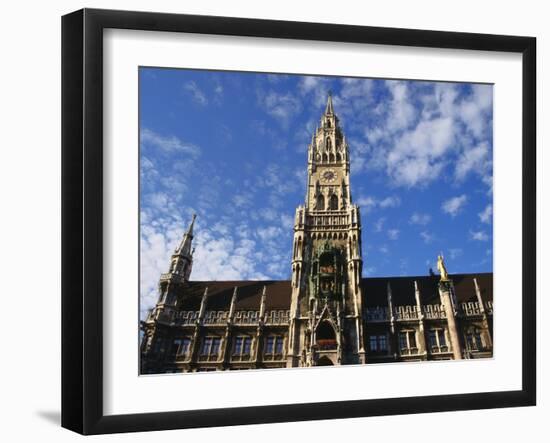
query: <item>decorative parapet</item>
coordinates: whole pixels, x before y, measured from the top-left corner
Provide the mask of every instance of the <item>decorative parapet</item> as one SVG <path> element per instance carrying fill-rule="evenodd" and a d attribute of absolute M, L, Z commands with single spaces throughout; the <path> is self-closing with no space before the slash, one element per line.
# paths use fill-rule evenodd
<path fill-rule="evenodd" d="M 339 212 L 332 211 L 328 212 L 320 211 L 311 211 L 305 218 L 305 224 L 313 229 L 325 229 L 327 228 L 336 229 L 340 228 L 345 229 L 349 227 L 349 215 L 348 211 L 337 211 Z"/>
<path fill-rule="evenodd" d="M 206 311 L 203 321 L 203 324 L 210 325 L 223 325 L 227 323 L 229 316 L 228 317 L 229 311 Z"/>
<path fill-rule="evenodd" d="M 178 274 L 170 273 L 162 273 L 160 277 L 160 282 L 170 282 L 182 284 L 186 282 L 184 276 Z"/>
<path fill-rule="evenodd" d="M 486 314 L 489 315 L 493 315 L 493 303 L 492 301 L 488 301 L 485 308 L 486 310 Z"/>
<path fill-rule="evenodd" d="M 468 317 L 473 316 L 479 316 L 483 314 L 483 313 L 478 302 L 465 302 L 461 304 L 461 312 L 464 316 Z"/>
<path fill-rule="evenodd" d="M 272 310 L 266 312 L 264 319 L 265 324 L 270 325 L 283 325 L 288 324 L 290 315 L 290 311 L 286 310 Z"/>
<path fill-rule="evenodd" d="M 251 310 L 247 311 L 243 310 L 238 310 L 240 311 L 236 311 L 233 320 L 234 324 L 255 324 L 259 323 L 260 316 L 258 310 Z"/>
<path fill-rule="evenodd" d="M 395 320 L 399 321 L 412 320 L 419 320 L 419 313 L 416 306 L 407 305 L 409 306 L 396 306 L 394 309 L 394 314 Z"/>
<path fill-rule="evenodd" d="M 426 305 L 422 306 L 423 313 L 425 318 L 428 319 L 442 319 L 446 318 L 445 310 L 441 304 L 436 304 L 438 305 Z"/>
<path fill-rule="evenodd" d="M 180 324 L 181 325 L 194 325 L 197 321 L 199 317 L 199 311 L 182 311 L 177 314 L 176 319 L 176 323 Z"/>

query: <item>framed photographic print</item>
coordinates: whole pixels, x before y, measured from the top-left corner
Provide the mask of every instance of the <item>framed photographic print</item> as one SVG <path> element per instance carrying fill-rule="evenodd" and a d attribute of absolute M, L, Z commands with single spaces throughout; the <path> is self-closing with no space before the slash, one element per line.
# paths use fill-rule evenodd
<path fill-rule="evenodd" d="M 84 434 L 92 434 L 535 405 L 535 362 L 535 38 L 231 18 L 85 9 L 62 17 L 63 188 L 62 426 Z"/>

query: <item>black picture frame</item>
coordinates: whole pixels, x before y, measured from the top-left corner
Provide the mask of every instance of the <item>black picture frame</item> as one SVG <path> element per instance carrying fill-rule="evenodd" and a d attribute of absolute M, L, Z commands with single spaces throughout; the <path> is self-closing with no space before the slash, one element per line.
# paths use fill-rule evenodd
<path fill-rule="evenodd" d="M 536 38 L 526 37 L 357 26 L 173 14 L 83 9 L 64 16 L 62 20 L 62 426 L 83 434 L 95 434 L 326 419 L 526 406 L 536 405 L 536 119 Z M 103 340 L 102 336 L 103 230 L 102 225 L 103 165 L 103 31 L 108 28 L 307 40 L 506 52 L 522 54 L 522 175 L 522 215 L 523 227 L 521 316 L 522 320 L 522 390 L 494 392 L 300 404 L 289 404 L 105 416 L 103 410 Z"/>

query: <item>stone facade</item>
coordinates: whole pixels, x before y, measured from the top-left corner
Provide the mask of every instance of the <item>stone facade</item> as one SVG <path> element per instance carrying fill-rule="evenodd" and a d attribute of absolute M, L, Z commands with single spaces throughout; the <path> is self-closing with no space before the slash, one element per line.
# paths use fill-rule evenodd
<path fill-rule="evenodd" d="M 362 278 L 361 220 L 359 207 L 353 204 L 351 193 L 349 148 L 329 96 L 324 114 L 308 148 L 308 178 L 305 204 L 296 209 L 292 258 L 292 276 L 290 281 L 238 282 L 190 282 L 193 259 L 192 241 L 195 216 L 171 259 L 169 272 L 160 276 L 158 303 L 142 323 L 141 372 L 145 374 L 155 373 L 311 366 L 492 357 L 492 321 L 493 311 L 491 274 L 446 275 L 446 270 L 439 276 L 376 278 Z"/>

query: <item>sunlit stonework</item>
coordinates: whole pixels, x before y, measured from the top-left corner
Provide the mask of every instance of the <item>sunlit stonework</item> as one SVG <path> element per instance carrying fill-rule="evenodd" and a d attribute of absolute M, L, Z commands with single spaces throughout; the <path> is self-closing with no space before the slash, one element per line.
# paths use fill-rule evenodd
<path fill-rule="evenodd" d="M 295 210 L 291 281 L 273 281 L 195 282 L 190 280 L 193 257 L 192 248 L 194 217 L 180 244 L 174 252 L 167 273 L 160 276 L 158 303 L 141 325 L 143 336 L 141 344 L 141 372 L 153 373 L 319 366 L 424 360 L 470 359 L 492 356 L 492 273 L 448 275 L 442 255 L 438 257 L 439 276 L 362 278 L 361 220 L 359 207 L 353 203 L 351 191 L 349 148 L 329 96 L 325 110 L 308 148 L 306 203 Z"/>

